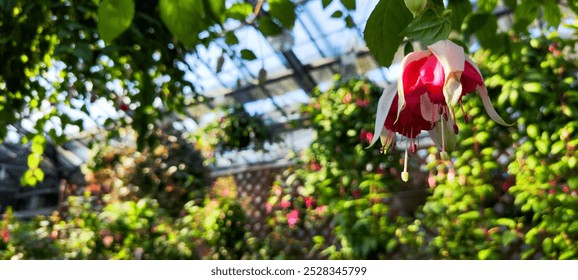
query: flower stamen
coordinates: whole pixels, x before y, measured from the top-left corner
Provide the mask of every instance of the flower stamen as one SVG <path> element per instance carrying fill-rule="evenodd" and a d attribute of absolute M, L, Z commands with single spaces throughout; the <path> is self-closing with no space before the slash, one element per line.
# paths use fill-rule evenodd
<path fill-rule="evenodd" d="M 401 172 L 401 177 L 404 182 L 407 182 L 409 178 L 409 173 L 407 171 L 408 152 L 409 143 L 408 145 L 407 145 L 406 146 L 404 160 L 404 168 L 402 174 Z"/>
<path fill-rule="evenodd" d="M 465 123 L 469 123 L 469 117 L 465 110 L 464 109 L 462 101 L 459 102 L 460 106 L 460 107 L 462 111 Z"/>

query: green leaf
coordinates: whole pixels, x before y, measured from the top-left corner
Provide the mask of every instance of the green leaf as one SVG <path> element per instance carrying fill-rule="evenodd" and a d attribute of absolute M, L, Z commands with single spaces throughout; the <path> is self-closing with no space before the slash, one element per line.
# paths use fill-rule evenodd
<path fill-rule="evenodd" d="M 234 4 L 228 9 L 225 12 L 226 17 L 238 20 L 245 20 L 249 15 L 253 13 L 253 8 L 251 4 L 246 2 L 238 2 Z"/>
<path fill-rule="evenodd" d="M 345 21 L 347 29 L 348 28 L 354 28 L 356 25 L 353 19 L 350 15 L 349 15 L 345 17 Z"/>
<path fill-rule="evenodd" d="M 501 237 L 502 245 L 507 246 L 508 246 L 517 239 L 518 236 L 513 232 L 511 231 L 505 231 L 502 235 Z"/>
<path fill-rule="evenodd" d="M 547 142 L 546 142 L 542 140 L 536 140 L 535 143 L 535 145 L 539 152 L 545 155 L 549 154 L 550 148 L 550 147 Z"/>
<path fill-rule="evenodd" d="M 548 254 L 552 252 L 554 248 L 554 245 L 551 238 L 549 237 L 548 237 L 543 240 L 542 247 L 544 251 L 544 253 Z"/>
<path fill-rule="evenodd" d="M 40 154 L 35 154 L 33 153 L 29 155 L 27 160 L 28 166 L 31 169 L 35 168 L 39 166 L 42 160 L 42 155 Z"/>
<path fill-rule="evenodd" d="M 496 17 L 490 13 L 486 13 L 480 14 L 478 13 L 471 16 L 468 21 L 466 31 L 465 30 L 466 36 L 471 36 L 469 35 L 475 34 L 480 43 L 482 47 L 496 51 L 502 49 L 503 45 L 496 35 L 497 27 L 498 29 L 497 21 Z"/>
<path fill-rule="evenodd" d="M 451 9 L 452 13 L 450 19 L 451 24 L 453 30 L 461 31 L 461 27 L 465 20 L 466 16 L 472 12 L 472 6 L 469 0 L 448 0 L 448 9 Z"/>
<path fill-rule="evenodd" d="M 444 1 L 442 0 L 431 0 L 432 3 L 436 6 L 442 8 L 444 7 Z"/>
<path fill-rule="evenodd" d="M 533 22 L 537 18 L 539 14 L 539 3 L 534 0 L 521 0 L 523 1 L 519 4 L 514 13 L 514 17 L 515 21 L 514 26 L 514 30 L 517 32 L 522 32 L 527 31 L 527 26 Z"/>
<path fill-rule="evenodd" d="M 498 1 L 499 0 L 478 0 L 478 12 L 483 13 L 491 13 L 496 8 Z M 531 0 L 533 1 L 535 0 Z"/>
<path fill-rule="evenodd" d="M 341 0 L 341 2 L 346 9 L 351 10 L 355 10 L 356 6 L 356 0 Z"/>
<path fill-rule="evenodd" d="M 543 88 L 541 83 L 539 82 L 525 82 L 522 86 L 525 91 L 529 93 L 539 93 L 543 92 Z"/>
<path fill-rule="evenodd" d="M 38 181 L 34 175 L 33 174 L 31 170 L 27 170 L 23 175 L 23 176 L 21 179 L 21 185 L 26 186 L 34 186 L 36 185 Z"/>
<path fill-rule="evenodd" d="M 543 15 L 544 19 L 548 22 L 550 26 L 555 27 L 559 26 L 561 22 L 561 16 L 562 18 L 561 12 L 556 0 L 547 0 L 543 2 Z"/>
<path fill-rule="evenodd" d="M 478 219 L 480 218 L 480 214 L 479 211 L 475 210 L 467 212 L 466 212 L 459 215 L 458 216 L 457 218 L 461 220 L 473 220 Z"/>
<path fill-rule="evenodd" d="M 540 131 L 538 126 L 534 124 L 530 124 L 529 126 L 528 124 L 526 131 L 528 136 L 533 139 L 537 139 L 540 135 Z"/>
<path fill-rule="evenodd" d="M 110 43 L 127 29 L 131 25 L 135 11 L 135 5 L 133 0 L 103 0 L 100 4 L 98 10 L 98 19 L 97 27 L 99 35 L 105 42 Z"/>
<path fill-rule="evenodd" d="M 513 219 L 507 218 L 500 218 L 496 220 L 496 224 L 499 225 L 501 225 L 509 227 L 511 229 L 515 228 L 516 227 L 516 223 Z"/>
<path fill-rule="evenodd" d="M 569 187 L 573 189 L 578 189 L 578 177 L 574 177 L 566 179 L 568 180 L 567 182 Z M 578 224 L 576 229 L 578 230 Z"/>
<path fill-rule="evenodd" d="M 568 230 L 569 233 L 574 233 L 578 232 L 578 221 L 574 221 L 569 225 Z"/>
<path fill-rule="evenodd" d="M 250 50 L 246 49 L 242 49 L 240 53 L 241 53 L 241 57 L 245 60 L 250 60 L 248 61 L 254 60 L 256 59 L 256 55 Z"/>
<path fill-rule="evenodd" d="M 235 45 L 239 43 L 239 41 L 234 31 L 228 31 L 225 35 L 225 43 L 230 46 Z"/>
<path fill-rule="evenodd" d="M 37 180 L 38 182 L 42 182 L 44 179 L 44 174 L 43 170 L 39 168 L 35 168 L 34 170 L 33 168 L 33 175 Z"/>
<path fill-rule="evenodd" d="M 517 0 L 504 0 L 504 4 L 510 8 L 510 9 L 515 10 L 517 7 Z"/>
<path fill-rule="evenodd" d="M 263 16 L 258 18 L 258 26 L 260 31 L 266 36 L 274 36 L 279 34 L 282 32 L 282 28 L 273 21 L 271 19 L 269 16 Z"/>
<path fill-rule="evenodd" d="M 491 248 L 489 249 L 484 249 L 479 251 L 478 253 L 478 257 L 481 261 L 482 260 L 494 259 L 496 254 L 495 253 Z"/>
<path fill-rule="evenodd" d="M 401 33 L 413 19 L 411 12 L 405 7 L 403 0 L 381 0 L 373 10 L 367 22 L 364 32 L 364 37 L 368 47 L 375 58 L 380 65 L 387 67 L 391 65 L 394 56 L 405 37 Z"/>
<path fill-rule="evenodd" d="M 388 252 L 392 252 L 397 248 L 397 244 L 398 244 L 397 240 L 396 240 L 392 238 L 392 239 L 389 240 L 386 245 L 386 251 Z"/>
<path fill-rule="evenodd" d="M 295 23 L 296 16 L 295 11 L 295 5 L 292 1 L 288 0 L 269 0 L 269 14 L 280 22 L 282 26 L 288 29 L 292 29 Z"/>
<path fill-rule="evenodd" d="M 336 12 L 332 13 L 331 17 L 334 18 L 341 18 L 343 16 L 343 12 L 341 10 L 337 10 L 339 11 L 334 11 Z"/>
<path fill-rule="evenodd" d="M 574 168 L 578 162 L 577 158 L 575 157 L 570 157 L 568 160 L 568 167 L 570 168 Z"/>
<path fill-rule="evenodd" d="M 198 35 L 205 27 L 203 20 L 204 16 L 204 7 L 202 1 L 198 0 L 183 0 L 179 1 L 167 0 L 160 0 L 159 7 L 161 19 L 174 36 L 186 46 L 191 47 L 197 41 Z"/>
<path fill-rule="evenodd" d="M 332 3 L 332 0 L 322 0 L 322 5 L 324 9 Z"/>
<path fill-rule="evenodd" d="M 320 235 L 315 235 L 312 239 L 315 244 L 322 244 L 326 241 L 325 240 L 324 236 Z"/>
<path fill-rule="evenodd" d="M 447 39 L 451 31 L 451 24 L 447 18 L 437 16 L 434 11 L 428 10 L 420 15 L 408 25 L 406 29 L 401 33 L 413 40 L 422 42 L 425 46 L 430 45 L 438 41 Z"/>
<path fill-rule="evenodd" d="M 217 22 L 221 24 L 224 22 L 225 16 L 224 11 L 225 13 L 225 0 L 203 0 L 204 2 L 205 11 Z"/>
<path fill-rule="evenodd" d="M 578 0 L 567 0 L 568 7 L 575 13 L 578 14 Z"/>
<path fill-rule="evenodd" d="M 567 147 L 563 141 L 558 141 L 553 144 L 551 149 L 550 152 L 550 153 L 554 155 L 560 153 L 560 151 L 561 151 Z"/>
<path fill-rule="evenodd" d="M 44 145 L 40 143 L 34 142 L 32 142 L 31 148 L 31 152 L 34 154 L 42 154 L 44 151 Z"/>
<path fill-rule="evenodd" d="M 559 259 L 562 260 L 571 260 L 575 259 L 576 251 L 570 250 L 568 251 L 566 251 L 559 256 Z"/>

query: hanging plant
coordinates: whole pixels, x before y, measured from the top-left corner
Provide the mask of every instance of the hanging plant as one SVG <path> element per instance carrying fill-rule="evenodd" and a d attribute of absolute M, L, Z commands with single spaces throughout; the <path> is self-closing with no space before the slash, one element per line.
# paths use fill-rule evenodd
<path fill-rule="evenodd" d="M 232 150 L 238 150 L 250 147 L 259 150 L 263 149 L 266 142 L 272 143 L 277 140 L 270 128 L 267 126 L 259 115 L 250 115 L 240 103 L 223 109 L 225 115 L 216 121 L 206 126 L 201 134 L 209 137 L 207 144 L 212 147 L 217 151 L 222 152 Z"/>

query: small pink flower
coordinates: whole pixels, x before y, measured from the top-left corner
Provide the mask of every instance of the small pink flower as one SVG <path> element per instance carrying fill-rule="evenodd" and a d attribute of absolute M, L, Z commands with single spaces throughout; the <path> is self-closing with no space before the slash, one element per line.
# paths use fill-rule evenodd
<path fill-rule="evenodd" d="M 9 230 L 4 229 L 3 228 L 1 232 L 0 230 L 0 236 L 2 239 L 4 243 L 8 243 L 10 239 L 10 235 L 8 231 Z"/>
<path fill-rule="evenodd" d="M 299 214 L 298 210 L 295 209 L 290 212 L 286 214 L 287 221 L 290 227 L 293 227 L 298 221 L 299 223 Z"/>
<path fill-rule="evenodd" d="M 357 106 L 365 108 L 369 105 L 369 100 L 365 99 L 357 99 L 355 103 L 356 103 Z"/>
<path fill-rule="evenodd" d="M 273 206 L 271 203 L 267 202 L 265 206 L 266 206 L 266 213 L 268 214 L 272 212 Z"/>
<path fill-rule="evenodd" d="M 548 48 L 549 52 L 550 52 L 556 57 L 561 55 L 561 51 L 559 50 L 558 45 L 554 43 L 555 44 L 551 44 Z"/>
<path fill-rule="evenodd" d="M 286 209 L 290 207 L 291 206 L 291 202 L 287 200 L 282 200 L 280 203 L 280 205 L 282 209 Z"/>
<path fill-rule="evenodd" d="M 565 185 L 562 187 L 562 191 L 565 193 L 568 193 L 570 189 L 569 188 L 567 185 Z"/>
<path fill-rule="evenodd" d="M 450 168 L 448 172 L 447 180 L 450 182 L 453 182 L 455 180 L 455 176 L 456 176 L 455 170 L 454 168 Z"/>
<path fill-rule="evenodd" d="M 305 204 L 308 209 L 312 208 L 312 206 L 314 202 L 314 201 L 312 197 L 307 197 L 303 200 L 305 200 Z"/>
<path fill-rule="evenodd" d="M 428 177 L 428 184 L 430 188 L 435 188 L 437 184 L 437 182 L 435 176 L 432 174 L 431 173 Z"/>
<path fill-rule="evenodd" d="M 360 138 L 361 142 L 365 142 L 370 143 L 372 142 L 374 136 L 373 133 L 372 133 L 368 131 L 362 130 L 360 134 Z"/>
<path fill-rule="evenodd" d="M 343 103 L 348 104 L 351 102 L 352 98 L 352 97 L 351 93 L 347 93 L 343 98 Z"/>
<path fill-rule="evenodd" d="M 108 235 L 106 236 L 102 239 L 103 243 L 105 246 L 106 247 L 110 247 L 112 244 L 114 240 L 114 238 L 112 236 Z"/>
<path fill-rule="evenodd" d="M 319 206 L 315 208 L 315 211 L 317 215 L 321 215 L 325 213 L 327 210 L 327 206 L 325 205 L 321 205 L 323 206 Z"/>
<path fill-rule="evenodd" d="M 314 171 L 319 171 L 321 169 L 321 165 L 317 163 L 316 162 L 315 160 L 311 160 L 310 165 L 311 170 Z"/>
<path fill-rule="evenodd" d="M 351 192 L 353 198 L 356 199 L 360 198 L 361 194 L 361 191 L 358 189 L 356 189 Z"/>

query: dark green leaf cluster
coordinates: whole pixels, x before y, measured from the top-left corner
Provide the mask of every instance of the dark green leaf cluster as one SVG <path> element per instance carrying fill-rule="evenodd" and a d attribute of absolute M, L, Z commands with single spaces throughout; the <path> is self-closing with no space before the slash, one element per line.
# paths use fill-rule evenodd
<path fill-rule="evenodd" d="M 209 124 L 198 133 L 197 137 L 202 141 L 206 141 L 212 147 L 220 152 L 232 150 L 237 150 L 246 148 L 251 144 L 257 149 L 263 149 L 266 143 L 272 143 L 279 140 L 278 136 L 274 134 L 270 127 L 265 124 L 260 115 L 250 115 L 241 104 L 236 104 L 229 107 L 224 107 L 223 111 L 225 115 L 221 117 L 216 121 Z"/>

